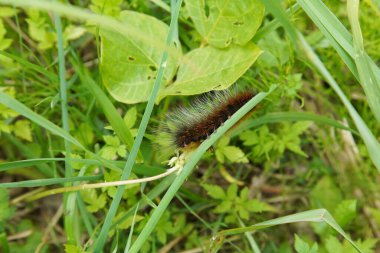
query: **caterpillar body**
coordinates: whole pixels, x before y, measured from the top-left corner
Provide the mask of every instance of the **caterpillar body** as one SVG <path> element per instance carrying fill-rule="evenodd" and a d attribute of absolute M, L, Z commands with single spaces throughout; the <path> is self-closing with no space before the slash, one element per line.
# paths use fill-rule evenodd
<path fill-rule="evenodd" d="M 168 152 L 177 151 L 183 151 L 196 148 L 200 143 L 206 139 L 230 117 L 251 99 L 254 95 L 254 93 L 248 90 L 240 91 L 235 91 L 224 90 L 210 92 L 193 101 L 188 107 L 181 106 L 171 112 L 167 115 L 166 119 L 161 128 L 160 134 L 157 137 L 157 141 L 160 146 L 161 151 L 166 150 L 171 150 Z"/>

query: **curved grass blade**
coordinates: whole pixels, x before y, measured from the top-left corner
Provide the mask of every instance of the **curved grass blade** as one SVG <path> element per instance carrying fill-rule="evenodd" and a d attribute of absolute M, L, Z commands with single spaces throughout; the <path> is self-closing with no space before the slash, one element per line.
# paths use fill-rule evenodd
<path fill-rule="evenodd" d="M 370 157 L 379 172 L 380 172 L 380 144 L 359 114 L 336 82 L 324 65 L 307 42 L 303 36 L 299 33 L 301 44 L 307 55 L 310 60 L 319 71 L 329 84 L 334 90 L 337 94 L 347 109 L 357 128 L 360 134 L 362 139 L 366 146 Z"/>
<path fill-rule="evenodd" d="M 22 141 L 10 134 L 4 133 L 2 133 L 2 138 L 5 138 L 10 144 L 15 146 L 19 152 L 23 154 L 23 157 L 30 159 L 35 159 L 37 158 L 35 153 L 30 149 L 31 148 L 22 142 Z M 53 177 L 55 176 L 54 169 L 49 166 L 46 164 L 44 164 L 39 163 L 35 165 L 38 171 L 39 171 L 44 175 L 49 178 Z M 0 163 L 0 168 L 2 168 L 2 164 L 3 165 L 7 163 Z"/>
<path fill-rule="evenodd" d="M 367 148 L 370 158 L 380 173 L 380 145 L 376 138 L 351 103 L 330 73 L 301 33 L 297 31 L 298 43 L 305 55 L 309 60 L 321 74 L 339 97 L 347 109 L 357 128 Z M 294 35 L 293 30 L 297 30 L 291 23 L 289 19 L 283 19 L 286 15 L 285 11 L 281 8 L 275 8 L 274 14 L 277 19 L 278 17 L 280 22 L 284 22 L 284 27 L 291 37 Z M 344 31 L 345 28 L 338 24 L 340 22 L 335 18 L 337 27 L 342 34 L 338 33 L 337 36 L 343 42 L 345 42 L 345 47 L 352 48 L 349 53 L 353 53 L 352 46 L 346 38 L 340 38 L 348 35 Z M 317 4 L 324 5 L 318 1 L 310 1 L 298 0 L 298 2 L 303 8 L 308 4 Z M 379 72 L 379 81 L 380 79 L 380 71 L 372 61 L 371 67 L 376 69 L 375 73 Z M 324 11 L 323 14 L 329 13 L 328 11 Z M 311 9 L 312 14 L 315 9 Z M 331 18 L 332 13 L 328 18 Z M 380 112 L 380 105 L 378 109 Z M 272 1 L 274 0 L 267 0 Z"/>
<path fill-rule="evenodd" d="M 256 224 L 251 226 L 240 228 L 231 229 L 223 230 L 219 232 L 213 237 L 212 241 L 211 252 L 217 252 L 223 243 L 225 237 L 229 235 L 233 235 L 260 230 L 266 228 L 279 225 L 298 222 L 325 222 L 347 240 L 358 252 L 363 253 L 363 252 L 347 235 L 337 223 L 330 213 L 325 209 L 315 209 L 286 216 L 270 220 Z"/>
<path fill-rule="evenodd" d="M 269 123 L 277 123 L 285 121 L 311 121 L 322 124 L 329 125 L 336 128 L 346 130 L 351 132 L 356 135 L 360 135 L 357 131 L 344 125 L 338 121 L 324 116 L 306 112 L 275 112 L 253 119 L 247 120 L 240 124 L 234 131 L 233 136 L 237 135 L 243 131 L 252 128 Z"/>
<path fill-rule="evenodd" d="M 58 178 L 45 179 L 29 180 L 16 182 L 6 183 L 2 183 L 0 184 L 0 188 L 13 188 L 34 187 L 38 187 L 51 185 L 69 183 L 80 181 L 93 181 L 103 179 L 103 175 L 98 175 L 94 176 L 86 176 L 78 177 Z"/>
<path fill-rule="evenodd" d="M 371 66 L 371 61 L 370 57 L 366 54 L 363 43 L 363 39 L 361 30 L 359 22 L 359 0 L 350 0 L 347 2 L 348 16 L 352 28 L 353 38 L 354 53 L 354 58 L 359 76 L 359 80 L 363 88 L 368 99 L 368 102 L 370 106 L 372 111 L 379 122 L 380 122 L 380 78 L 377 80 L 374 70 Z"/>
<path fill-rule="evenodd" d="M 49 79 L 52 83 L 58 83 L 58 77 L 55 73 L 48 71 L 44 68 L 38 65 L 32 63 L 28 61 L 21 57 L 8 53 L 4 51 L 0 51 L 0 55 L 2 55 L 14 60 L 22 65 L 23 67 L 31 69 L 43 75 Z"/>
<path fill-rule="evenodd" d="M 67 132 L 60 127 L 43 117 L 39 115 L 17 100 L 11 97 L 4 93 L 0 93 L 0 103 L 6 106 L 19 113 L 30 120 L 43 127 L 51 132 L 56 135 L 61 137 L 80 148 L 86 151 L 85 147 Z"/>
<path fill-rule="evenodd" d="M 353 17 L 355 10 L 350 3 L 348 12 L 353 32 L 353 37 L 344 26 L 322 1 L 318 0 L 314 1 L 301 0 L 297 0 L 306 13 L 314 22 L 329 41 L 338 53 L 359 82 L 363 88 L 368 99 L 368 102 L 375 117 L 380 123 L 380 99 L 378 95 L 380 92 L 380 69 L 366 53 L 362 45 L 362 41 L 359 24 L 357 18 Z"/>

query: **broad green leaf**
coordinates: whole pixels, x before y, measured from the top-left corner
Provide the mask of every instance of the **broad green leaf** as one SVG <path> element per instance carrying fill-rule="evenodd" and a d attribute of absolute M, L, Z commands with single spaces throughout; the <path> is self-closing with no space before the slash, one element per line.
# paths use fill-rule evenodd
<path fill-rule="evenodd" d="M 127 27 L 132 27 L 139 30 L 141 34 L 145 35 L 144 39 L 136 37 L 132 34 L 128 37 L 123 36 L 116 32 L 109 31 L 104 29 L 101 30 L 101 70 L 104 84 L 112 96 L 117 100 L 126 103 L 136 103 L 148 101 L 159 67 L 159 63 L 164 49 L 158 50 L 151 44 L 161 43 L 165 42 L 168 31 L 168 26 L 154 17 L 131 11 L 125 11 L 120 14 L 120 21 Z M 170 49 L 163 82 L 167 83 L 171 81 L 175 73 L 181 53 L 175 49 L 174 44 Z"/>
<path fill-rule="evenodd" d="M 162 92 L 160 98 L 161 98 L 167 95 L 191 95 L 203 93 L 212 90 L 220 90 L 225 89 L 232 85 L 237 79 L 241 77 L 256 60 L 262 52 L 254 43 L 249 43 L 243 47 L 233 46 L 226 49 L 220 49 L 209 47 L 199 48 L 191 51 L 184 56 L 179 68 L 176 81 Z"/>
<path fill-rule="evenodd" d="M 264 15 L 264 6 L 259 0 L 242 0 L 238 1 L 224 0 L 210 0 L 206 1 L 202 0 L 185 0 L 187 10 L 197 30 L 203 38 L 204 42 L 216 47 L 223 48 L 233 44 L 244 45 L 253 37 L 261 23 Z"/>

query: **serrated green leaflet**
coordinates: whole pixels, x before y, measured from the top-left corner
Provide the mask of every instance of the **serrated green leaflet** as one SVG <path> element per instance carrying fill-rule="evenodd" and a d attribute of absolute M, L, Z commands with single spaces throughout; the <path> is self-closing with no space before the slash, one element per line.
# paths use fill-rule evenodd
<path fill-rule="evenodd" d="M 237 46 L 232 46 L 226 49 L 219 49 L 211 47 L 207 47 L 196 49 L 185 55 L 180 65 L 177 76 L 177 80 L 173 84 L 169 86 L 160 94 L 161 98 L 167 95 L 190 95 L 202 93 L 212 90 L 219 90 L 228 88 L 232 84 L 247 71 L 247 70 L 256 60 L 262 52 L 254 43 L 249 43 L 243 47 Z"/>
<path fill-rule="evenodd" d="M 151 46 L 158 41 L 165 41 L 169 29 L 166 24 L 151 16 L 131 11 L 125 11 L 120 14 L 120 20 L 127 27 L 134 27 L 147 37 L 143 40 L 132 35 L 126 37 L 115 32 L 103 29 L 101 31 L 102 44 L 101 45 L 101 69 L 104 84 L 112 96 L 117 100 L 126 103 L 133 103 L 144 102 L 148 100 L 154 83 L 162 54 L 162 50 L 156 50 Z M 177 68 L 181 52 L 172 45 L 169 50 L 169 58 L 163 80 L 164 84 L 168 83 L 173 77 Z"/>
<path fill-rule="evenodd" d="M 240 1 L 222 0 L 211 0 L 207 1 L 201 0 L 185 0 L 187 10 L 198 32 L 202 35 L 204 42 L 216 47 L 223 48 L 233 44 L 244 45 L 253 37 L 261 23 L 264 15 L 264 5 L 257 0 L 244 0 Z"/>

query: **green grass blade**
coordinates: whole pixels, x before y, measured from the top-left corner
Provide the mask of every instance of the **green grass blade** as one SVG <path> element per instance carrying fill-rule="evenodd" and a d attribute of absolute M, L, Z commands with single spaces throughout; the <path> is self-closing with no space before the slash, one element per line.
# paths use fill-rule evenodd
<path fill-rule="evenodd" d="M 129 253 L 135 253 L 139 252 L 141 248 L 144 244 L 157 224 L 162 215 L 177 192 L 183 183 L 191 173 L 197 163 L 205 152 L 222 136 L 235 124 L 255 106 L 274 90 L 276 86 L 272 86 L 268 92 L 263 92 L 259 93 L 253 98 L 248 102 L 240 109 L 228 120 L 210 136 L 210 138 L 204 141 L 193 154 L 184 167 L 179 175 L 175 179 L 166 193 L 158 206 L 154 211 L 149 220 L 130 249 Z"/>
<path fill-rule="evenodd" d="M 294 26 L 290 21 L 288 18 L 288 14 L 284 11 L 281 5 L 281 2 L 276 0 L 261 0 L 261 1 L 265 6 L 266 10 L 272 13 L 281 24 L 288 34 L 293 46 L 298 49 L 298 47 L 299 42 L 297 36 L 297 31 Z"/>
<path fill-rule="evenodd" d="M 63 158 L 35 158 L 37 159 L 21 160 L 12 162 L 8 162 L 0 163 L 0 172 L 2 171 L 6 171 L 14 169 L 22 168 L 27 167 L 36 166 L 50 162 L 55 161 L 62 161 L 65 159 Z"/>
<path fill-rule="evenodd" d="M 379 143 L 371 131 L 357 112 L 351 103 L 324 65 L 303 36 L 300 32 L 297 32 L 298 39 L 300 42 L 299 44 L 306 56 L 310 61 L 322 75 L 329 84 L 334 90 L 341 100 L 347 109 L 357 128 L 368 150 L 371 159 L 380 173 L 380 145 Z M 287 32 L 296 28 L 289 26 L 290 21 L 283 17 L 287 15 L 284 10 L 279 8 L 275 8 L 274 12 L 273 12 L 275 16 L 279 15 L 280 22 L 284 22 L 283 26 L 284 25 Z M 352 45 L 346 41 L 347 33 L 343 32 L 345 28 L 341 25 L 335 24 L 338 26 L 335 27 L 336 31 L 341 32 L 337 38 L 346 43 L 343 45 L 346 47 L 351 47 L 352 52 Z M 298 3 L 303 7 L 307 4 L 313 4 L 320 3 L 320 1 L 308 1 L 298 0 Z M 321 6 L 315 7 L 317 11 Z M 293 36 L 293 32 L 291 32 L 289 36 Z M 326 10 L 323 14 L 329 13 Z M 331 19 L 331 16 L 326 16 Z M 319 4 L 323 6 L 323 3 Z M 321 13 L 320 15 L 324 17 Z M 380 110 L 380 105 L 378 109 Z M 375 64 L 371 64 L 371 66 Z"/>
<path fill-rule="evenodd" d="M 113 222 L 111 229 L 117 228 L 116 227 L 116 226 L 124 221 L 132 215 L 134 214 L 134 210 L 136 209 L 137 205 L 139 205 L 139 209 L 145 208 L 148 204 L 149 199 L 151 201 L 155 199 L 156 198 L 170 186 L 174 179 L 175 179 L 176 175 L 172 174 L 167 177 L 162 180 L 162 181 L 146 194 L 146 198 L 142 198 L 134 205 L 121 217 Z"/>
<path fill-rule="evenodd" d="M 165 69 L 167 65 L 168 56 L 169 54 L 168 50 L 174 38 L 176 25 L 178 21 L 179 11 L 181 6 L 182 0 L 179 0 L 174 8 L 174 12 L 170 23 L 169 30 L 166 42 L 166 46 L 162 56 L 159 69 L 154 84 L 153 89 L 146 107 L 136 138 L 124 169 L 122 176 L 120 180 L 124 180 L 128 179 L 133 167 L 140 146 L 150 118 L 160 87 L 163 77 Z M 108 232 L 112 224 L 112 219 L 114 218 L 125 188 L 124 186 L 119 186 L 113 200 L 109 210 L 106 216 L 104 224 L 98 237 L 94 244 L 94 252 L 101 252 L 107 238 Z"/>
<path fill-rule="evenodd" d="M 36 154 L 31 150 L 29 146 L 26 145 L 21 141 L 17 138 L 12 135 L 4 133 L 2 133 L 2 138 L 4 138 L 10 143 L 16 147 L 19 151 L 19 152 L 23 154 L 23 157 L 25 157 L 29 159 L 36 159 Z M 55 176 L 52 168 L 45 164 L 39 163 L 35 165 L 38 170 L 45 176 L 50 178 Z M 6 163 L 0 163 L 0 168 L 2 168 L 2 166 L 8 164 Z M 2 170 L 0 169 L 0 171 L 4 171 Z"/>
<path fill-rule="evenodd" d="M 263 222 L 250 226 L 242 228 L 229 229 L 220 231 L 213 238 L 213 247 L 211 247 L 215 249 L 210 252 L 216 252 L 223 242 L 225 236 L 238 234 L 255 231 L 274 226 L 298 222 L 325 222 L 329 225 L 347 240 L 358 252 L 363 253 L 363 252 L 346 234 L 336 222 L 329 212 L 325 209 L 315 209 L 286 216 L 270 220 Z"/>
<path fill-rule="evenodd" d="M 237 135 L 243 131 L 252 128 L 262 125 L 270 123 L 279 123 L 285 121 L 310 121 L 331 126 L 340 129 L 346 130 L 358 135 L 360 134 L 356 130 L 352 129 L 333 119 L 324 116 L 306 112 L 275 112 L 253 119 L 247 120 L 240 124 L 233 133 L 234 136 Z"/>
<path fill-rule="evenodd" d="M 329 41 L 341 57 L 347 66 L 358 80 L 359 80 L 365 92 L 372 111 L 378 121 L 380 122 L 380 99 L 378 95 L 380 91 L 380 69 L 365 52 L 362 46 L 360 46 L 361 36 L 359 22 L 349 19 L 354 22 L 353 30 L 354 34 L 354 39 L 344 26 L 326 6 L 321 0 L 316 1 L 298 0 L 297 2 L 299 3 L 306 13 L 314 22 Z M 351 16 L 353 9 L 348 12 Z M 371 79 L 366 81 L 366 77 Z"/>
<path fill-rule="evenodd" d="M 137 212 L 139 209 L 139 203 L 137 203 L 137 206 L 136 206 L 133 218 L 131 227 L 129 233 L 127 242 L 125 248 L 124 252 L 127 253 L 128 253 L 130 246 L 131 242 L 134 229 L 136 214 L 137 216 Z"/>
<path fill-rule="evenodd" d="M 280 27 L 281 25 L 280 21 L 277 19 L 275 19 L 266 24 L 261 28 L 260 28 L 254 36 L 252 40 L 255 44 L 256 43 L 266 36 L 266 35 Z M 297 3 L 294 4 L 294 5 L 287 9 L 286 13 L 288 14 L 292 14 L 297 12 L 300 8 L 299 4 Z"/>
<path fill-rule="evenodd" d="M 58 184 L 71 183 L 81 181 L 94 181 L 98 180 L 103 179 L 103 175 L 98 175 L 94 176 L 85 176 L 79 177 L 59 178 L 43 179 L 31 180 L 21 181 L 17 182 L 5 183 L 0 184 L 0 188 L 12 188 L 33 187 L 38 187 L 52 185 Z"/>
<path fill-rule="evenodd" d="M 77 197 L 77 204 L 79 212 L 83 222 L 84 226 L 86 229 L 88 235 L 90 235 L 94 233 L 95 220 L 94 216 L 90 213 L 89 213 L 83 200 L 80 194 Z"/>
<path fill-rule="evenodd" d="M 63 138 L 68 141 L 80 148 L 87 151 L 79 142 L 66 131 L 61 128 L 45 118 L 39 115 L 17 100 L 11 97 L 4 93 L 0 93 L 0 103 L 17 112 L 35 123 L 48 130 L 52 133 Z"/>
<path fill-rule="evenodd" d="M 350 35 L 343 25 L 339 21 L 334 15 L 327 15 L 327 7 L 323 8 L 322 6 L 310 6 L 308 2 L 302 1 L 298 1 L 298 2 L 313 21 L 318 27 L 331 44 L 335 49 L 352 73 L 358 80 L 358 75 L 355 63 L 352 58 L 348 50 L 352 49 L 351 48 L 349 42 Z M 324 18 L 320 18 L 320 15 L 324 15 Z M 324 20 L 328 20 L 328 22 L 324 22 Z"/>
<path fill-rule="evenodd" d="M 360 116 L 349 100 L 324 65 L 304 38 L 301 34 L 299 34 L 300 40 L 304 50 L 309 59 L 313 64 L 320 72 L 325 79 L 334 90 L 337 94 L 347 109 L 357 128 L 359 132 L 361 137 L 367 148 L 370 158 L 380 173 L 380 145 L 376 138 Z"/>
<path fill-rule="evenodd" d="M 3 171 L 34 166 L 39 166 L 51 162 L 55 162 L 64 161 L 64 158 L 33 158 L 35 159 L 24 160 L 9 162 L 0 163 L 0 172 Z M 166 171 L 164 168 L 155 167 L 142 164 L 136 164 L 133 168 L 133 173 L 143 176 L 154 176 L 162 173 Z M 89 165 L 105 166 L 103 161 L 94 159 L 82 159 L 72 158 L 70 161 L 84 164 Z M 117 168 L 117 171 L 121 171 L 125 164 L 125 161 L 106 161 L 111 164 L 112 164 L 112 168 Z"/>
<path fill-rule="evenodd" d="M 249 232 L 244 232 L 244 234 L 246 238 L 249 243 L 253 253 L 261 253 L 261 251 L 253 237 L 251 233 Z M 242 227 L 246 227 L 245 225 L 239 217 L 239 222 Z"/>
<path fill-rule="evenodd" d="M 127 145 L 129 151 L 131 150 L 134 140 L 129 128 L 128 128 L 118 112 L 110 100 L 107 96 L 95 81 L 89 76 L 88 72 L 84 71 L 84 69 L 80 67 L 77 62 L 76 70 L 81 80 L 83 85 L 85 85 L 94 97 L 99 104 L 106 117 L 116 134 L 120 139 L 123 143 Z M 143 157 L 140 151 L 138 154 L 138 161 L 143 163 Z"/>
<path fill-rule="evenodd" d="M 57 36 L 58 59 L 59 73 L 61 114 L 63 129 L 65 132 L 69 133 L 69 120 L 67 104 L 67 89 L 68 89 L 65 77 L 66 75 L 65 60 L 65 56 L 63 44 L 63 39 L 61 19 L 58 14 L 54 13 L 54 18 Z M 75 244 L 76 238 L 79 238 L 78 231 L 76 228 L 75 219 L 77 219 L 75 209 L 76 211 L 76 193 L 64 193 L 64 204 L 63 206 L 65 214 L 64 219 L 64 226 L 66 234 L 68 244 Z M 71 160 L 71 142 L 64 138 L 65 156 L 65 177 L 69 178 L 73 176 L 73 170 Z M 64 186 L 70 186 L 72 185 L 69 181 Z"/>
<path fill-rule="evenodd" d="M 355 53 L 354 58 L 358 72 L 360 82 L 363 88 L 368 99 L 368 102 L 379 123 L 380 121 L 380 82 L 375 75 L 374 70 L 371 66 L 370 58 L 366 53 L 364 47 L 362 34 L 359 22 L 359 0 L 350 0 L 347 2 L 348 16 L 349 20 L 352 28 L 354 49 Z"/>
<path fill-rule="evenodd" d="M 46 70 L 46 69 L 38 65 L 31 63 L 23 58 L 20 57 L 6 52 L 4 51 L 0 51 L 0 55 L 2 55 L 14 60 L 15 61 L 21 64 L 24 68 L 24 70 L 28 68 L 37 72 L 43 75 L 49 79 L 52 83 L 58 83 L 58 77 L 56 74 Z"/>

